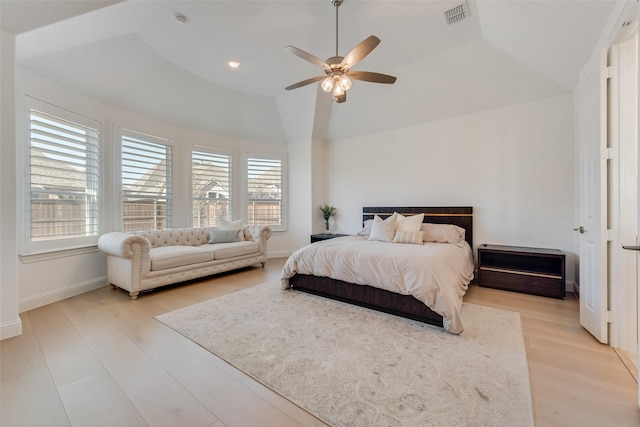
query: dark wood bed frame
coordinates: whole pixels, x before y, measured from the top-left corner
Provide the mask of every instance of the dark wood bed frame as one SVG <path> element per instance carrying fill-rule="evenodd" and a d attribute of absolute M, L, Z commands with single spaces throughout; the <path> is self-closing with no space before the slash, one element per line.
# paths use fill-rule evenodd
<path fill-rule="evenodd" d="M 442 316 L 434 312 L 423 303 L 412 296 L 399 294 L 365 285 L 353 284 L 326 277 L 297 274 L 288 280 L 292 288 L 314 294 L 342 301 L 439 326 L 444 325 Z M 406 216 L 424 213 L 424 223 L 452 224 L 466 229 L 465 239 L 473 249 L 473 207 L 363 207 L 363 222 L 377 215 L 384 219 L 396 212 Z"/>

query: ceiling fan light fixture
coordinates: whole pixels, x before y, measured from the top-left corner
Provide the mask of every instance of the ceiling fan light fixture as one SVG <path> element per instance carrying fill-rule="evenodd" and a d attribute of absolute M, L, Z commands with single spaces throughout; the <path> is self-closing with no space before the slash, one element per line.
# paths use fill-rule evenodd
<path fill-rule="evenodd" d="M 346 92 L 352 85 L 352 79 L 376 83 L 392 84 L 396 81 L 396 77 L 383 74 L 364 71 L 352 71 L 352 68 L 371 52 L 380 42 L 379 38 L 373 35 L 369 36 L 357 45 L 346 56 L 340 56 L 338 52 L 338 9 L 344 0 L 331 0 L 336 10 L 336 55 L 324 61 L 319 58 L 293 46 L 289 45 L 284 49 L 304 60 L 321 67 L 326 74 L 307 79 L 286 87 L 285 90 L 292 90 L 310 84 L 320 82 L 321 89 L 328 93 L 332 93 L 332 100 L 338 103 L 346 102 Z"/>
<path fill-rule="evenodd" d="M 328 76 L 323 80 L 321 84 L 321 88 L 326 92 L 330 92 L 333 90 L 335 83 L 333 76 Z"/>
<path fill-rule="evenodd" d="M 338 83 L 341 88 L 345 91 L 346 91 L 351 87 L 352 83 L 350 79 L 344 74 L 338 78 Z"/>

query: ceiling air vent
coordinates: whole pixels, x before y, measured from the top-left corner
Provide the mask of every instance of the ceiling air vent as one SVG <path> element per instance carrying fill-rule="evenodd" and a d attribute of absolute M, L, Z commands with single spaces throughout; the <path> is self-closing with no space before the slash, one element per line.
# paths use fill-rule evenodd
<path fill-rule="evenodd" d="M 457 6 L 444 12 L 445 19 L 449 25 L 457 23 L 464 19 L 470 17 L 469 13 L 468 6 L 466 2 L 464 2 Z"/>

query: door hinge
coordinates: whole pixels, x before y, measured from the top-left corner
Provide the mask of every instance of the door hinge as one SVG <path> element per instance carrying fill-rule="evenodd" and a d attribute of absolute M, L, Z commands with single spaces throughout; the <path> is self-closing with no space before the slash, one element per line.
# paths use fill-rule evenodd
<path fill-rule="evenodd" d="M 614 147 L 608 147 L 602 149 L 602 158 L 606 160 L 610 160 L 616 158 L 617 154 L 617 149 Z"/>
<path fill-rule="evenodd" d="M 607 323 L 613 323 L 613 312 L 611 311 L 606 311 L 605 314 L 605 319 Z"/>
<path fill-rule="evenodd" d="M 602 69 L 602 77 L 609 79 L 615 76 L 616 76 L 615 70 L 613 66 L 606 66 L 606 67 Z"/>
<path fill-rule="evenodd" d="M 615 230 L 613 229 L 604 229 L 603 232 L 603 240 L 608 241 L 613 241 L 615 237 Z"/>

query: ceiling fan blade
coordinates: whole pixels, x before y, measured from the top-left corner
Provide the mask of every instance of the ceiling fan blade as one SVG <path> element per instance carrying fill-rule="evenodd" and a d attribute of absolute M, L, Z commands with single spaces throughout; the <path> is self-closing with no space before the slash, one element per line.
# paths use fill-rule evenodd
<path fill-rule="evenodd" d="M 377 83 L 392 84 L 396 81 L 396 77 L 384 74 L 372 72 L 362 71 L 348 71 L 350 72 L 346 75 L 350 78 L 358 80 Z"/>
<path fill-rule="evenodd" d="M 326 78 L 326 76 L 316 76 L 318 77 L 313 77 L 299 82 L 295 84 L 289 86 L 284 89 L 286 90 L 290 90 L 298 88 L 312 83 L 317 82 Z"/>
<path fill-rule="evenodd" d="M 378 37 L 372 35 L 367 38 L 361 42 L 346 55 L 342 61 L 339 67 L 349 69 L 353 67 L 372 51 L 381 41 Z"/>
<path fill-rule="evenodd" d="M 285 47 L 285 50 L 305 60 L 321 67 L 326 71 L 331 71 L 331 67 L 328 64 L 317 57 L 306 52 L 293 46 L 290 45 Z"/>

